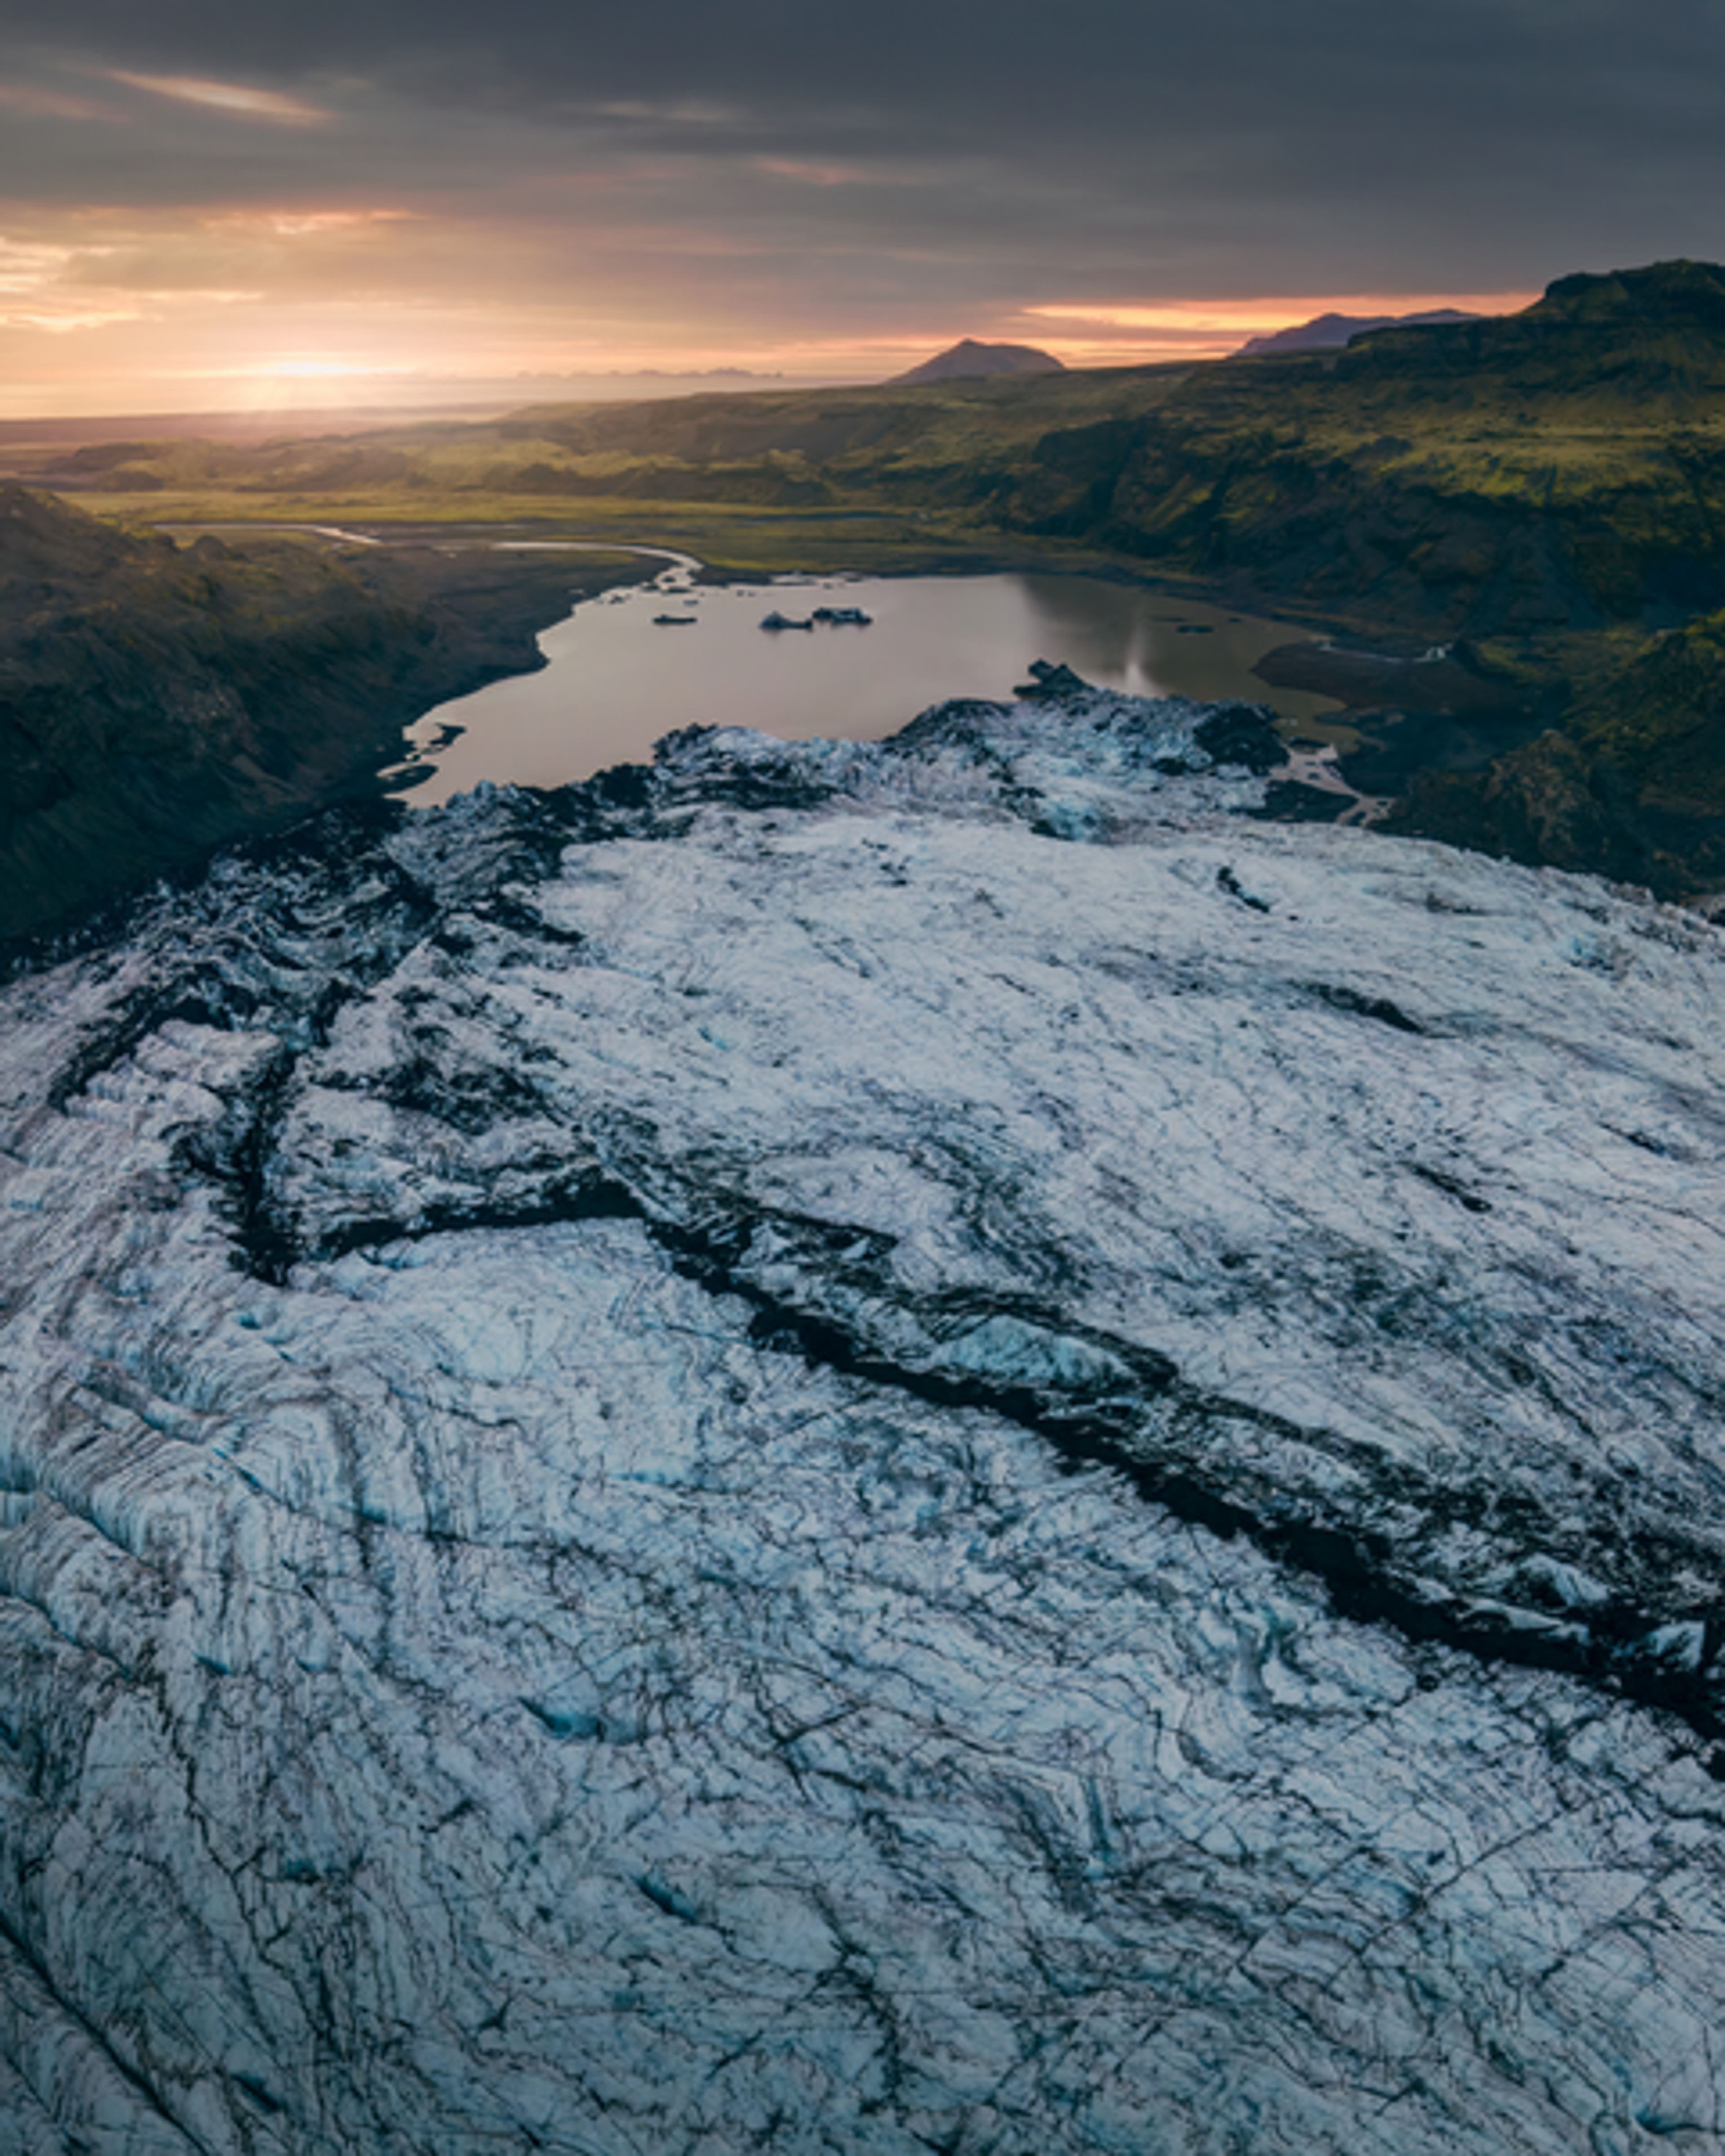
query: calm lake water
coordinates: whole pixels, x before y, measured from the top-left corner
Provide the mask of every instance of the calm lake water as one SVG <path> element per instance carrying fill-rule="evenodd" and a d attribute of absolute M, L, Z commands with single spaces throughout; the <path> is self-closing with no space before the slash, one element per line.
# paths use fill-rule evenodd
<path fill-rule="evenodd" d="M 1250 670 L 1266 649 L 1303 638 L 1302 630 L 1144 590 L 1079 578 L 1021 574 L 893 579 L 811 578 L 720 588 L 695 586 L 690 567 L 674 567 L 649 584 L 587 601 L 538 639 L 548 665 L 438 707 L 414 727 L 398 791 L 414 805 L 432 806 L 485 780 L 554 787 L 622 762 L 647 762 L 657 738 L 686 724 L 752 726 L 786 737 L 882 738 L 937 701 L 960 696 L 1007 698 L 1037 658 L 1068 664 L 1087 680 L 1137 694 L 1245 698 L 1271 704 L 1287 722 L 1309 725 L 1338 708 L 1328 698 L 1268 688 Z M 769 610 L 802 619 L 820 606 L 860 606 L 873 625 L 763 631 L 758 624 Z M 691 625 L 657 625 L 654 617 L 668 613 Z"/>

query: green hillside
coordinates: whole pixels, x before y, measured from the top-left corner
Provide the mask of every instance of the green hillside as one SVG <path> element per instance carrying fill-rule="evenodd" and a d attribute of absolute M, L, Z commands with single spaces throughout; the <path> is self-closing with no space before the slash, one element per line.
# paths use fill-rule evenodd
<path fill-rule="evenodd" d="M 795 512 L 843 550 L 837 516 L 920 518 L 933 540 L 1009 534 L 1112 553 L 1268 602 L 1412 634 L 1545 635 L 1725 604 L 1725 270 L 1674 263 L 1609 277 L 1568 277 L 1517 317 L 1381 331 L 1337 354 L 853 389 L 703 395 L 635 404 L 531 408 L 486 425 L 449 424 L 255 448 L 187 442 L 118 444 L 75 452 L 46 477 L 90 490 L 93 500 L 148 494 L 153 513 L 303 511 L 385 516 L 632 515 L 639 531 L 728 506 Z"/>
<path fill-rule="evenodd" d="M 1598 866 L 1692 896 L 1725 883 L 1715 823 L 1725 804 L 1714 616 L 1725 613 L 1725 270 L 1681 261 L 1603 276 L 1565 277 L 1518 316 L 1378 331 L 1338 353 L 832 390 L 712 394 L 630 404 L 531 407 L 485 425 L 446 424 L 253 448 L 187 441 L 113 443 L 47 459 L 39 477 L 104 511 L 161 520 L 312 517 L 421 527 L 486 521 L 685 547 L 722 573 L 801 567 L 889 570 L 1039 562 L 1173 578 L 1237 605 L 1327 626 L 1348 642 L 1397 654 L 1465 639 L 1473 719 L 1466 757 L 1435 751 L 1396 809 L 1399 824 L 1568 866 Z M 1363 729 L 1395 734 L 1396 707 L 1355 698 Z M 1378 768 L 1408 762 L 1408 728 Z"/>

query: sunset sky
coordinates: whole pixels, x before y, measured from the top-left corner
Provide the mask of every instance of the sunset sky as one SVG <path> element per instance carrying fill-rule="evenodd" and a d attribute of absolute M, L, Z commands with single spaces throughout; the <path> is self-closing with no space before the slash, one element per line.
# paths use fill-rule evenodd
<path fill-rule="evenodd" d="M 765 0 L 492 0 L 483 7 L 442 0 L 7 0 L 0 33 L 0 415 L 242 408 L 513 393 L 520 376 L 742 368 L 800 379 L 880 379 L 963 335 L 1036 342 L 1075 364 L 1214 352 L 1315 312 L 1520 305 L 1557 275 L 1679 256 L 1725 256 L 1725 11 L 1713 0 L 1414 0 L 1396 9 L 1361 0 L 883 0 L 819 11 Z"/>

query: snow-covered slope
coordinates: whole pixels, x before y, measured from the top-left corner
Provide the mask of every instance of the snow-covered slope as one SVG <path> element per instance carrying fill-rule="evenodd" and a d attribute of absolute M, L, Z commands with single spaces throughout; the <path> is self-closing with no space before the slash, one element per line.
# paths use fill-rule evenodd
<path fill-rule="evenodd" d="M 115 939 L 12 984 L 0 1050 L 0 2145 L 22 2151 L 397 2155 L 1060 2152 L 1697 2152 L 1725 2148 L 1725 1758 L 1721 939 L 1701 921 L 1599 886 L 1353 832 L 1248 821 L 1273 752 L 1246 714 L 1087 697 L 943 709 L 881 746 L 675 736 L 656 766 L 555 797 L 486 793 L 406 820 L 336 819 L 142 910 Z"/>

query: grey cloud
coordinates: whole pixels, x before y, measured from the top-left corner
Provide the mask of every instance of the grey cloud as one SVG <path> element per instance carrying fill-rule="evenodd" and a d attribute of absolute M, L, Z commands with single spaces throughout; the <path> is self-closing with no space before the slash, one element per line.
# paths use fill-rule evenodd
<path fill-rule="evenodd" d="M 134 96 L 123 127 L 8 118 L 0 189 L 15 199 L 105 195 L 163 202 L 382 189 L 553 224 L 563 207 L 550 177 L 669 160 L 671 178 L 643 179 L 640 201 L 663 216 L 682 178 L 689 213 L 728 225 L 742 249 L 875 250 L 914 285 L 919 257 L 1024 297 L 1147 288 L 1167 278 L 1185 290 L 1533 283 L 1571 268 L 1722 248 L 1712 205 L 1725 187 L 1725 144 L 1713 89 L 1725 65 L 1725 10 L 1687 0 L 1638 13 L 1623 0 L 1435 0 L 1393 11 L 1358 0 L 1220 0 L 1206 8 L 1113 0 L 880 0 L 865 14 L 818 14 L 773 0 L 670 0 L 650 11 L 512 0 L 247 8 L 207 0 L 11 2 L 0 44 L 20 79 L 90 85 L 92 69 L 216 76 L 316 100 L 336 115 L 330 129 L 295 137 L 208 113 L 146 111 Z M 801 186 L 763 163 L 854 168 L 874 185 Z"/>
<path fill-rule="evenodd" d="M 1334 124 L 1366 90 L 1437 120 L 1456 84 L 1488 104 L 1567 102 L 1591 84 L 1630 104 L 1655 101 L 1725 48 L 1717 9 L 1685 0 L 1639 12 L 1622 0 L 1446 0 L 1390 10 L 1363 0 L 1216 0 L 1206 8 L 1104 0 L 879 0 L 865 13 L 817 13 L 775 0 L 669 0 L 648 10 L 501 0 L 481 9 L 446 0 L 390 5 L 307 0 L 292 8 L 255 8 L 190 0 L 139 10 L 131 0 L 85 0 L 69 7 L 12 0 L 8 35 L 18 44 L 162 70 L 254 72 L 301 81 L 350 74 L 525 111 L 581 109 L 603 100 L 732 102 L 743 107 L 940 118 L 967 131 L 1036 116 L 1055 124 L 1094 112 L 1147 126 L 1219 117 L 1244 100 L 1256 121 L 1277 110 L 1284 130 L 1310 116 Z M 1160 91 L 1178 92 L 1178 110 L 1157 111 Z"/>

